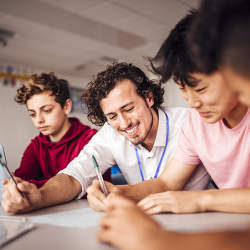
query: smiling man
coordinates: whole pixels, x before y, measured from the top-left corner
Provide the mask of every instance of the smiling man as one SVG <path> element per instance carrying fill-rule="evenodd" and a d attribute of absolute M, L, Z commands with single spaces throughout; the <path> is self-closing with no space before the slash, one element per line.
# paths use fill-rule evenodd
<path fill-rule="evenodd" d="M 162 83 L 166 82 L 172 77 L 192 109 L 182 127 L 180 137 L 176 151 L 160 176 L 156 179 L 122 187 L 116 187 L 108 185 L 109 192 L 121 194 L 139 202 L 138 206 L 150 214 L 162 212 L 187 213 L 210 211 L 217 211 L 243 213 L 250 213 L 249 207 L 246 202 L 250 180 L 249 176 L 250 170 L 249 142 L 250 130 L 249 122 L 250 112 L 249 108 L 239 102 L 234 93 L 230 88 L 222 72 L 215 70 L 209 74 L 203 72 L 197 65 L 187 41 L 187 35 L 196 17 L 196 12 L 192 11 L 176 25 L 162 45 L 156 56 L 150 60 L 153 72 L 159 75 Z M 220 190 L 211 190 L 184 192 L 178 192 L 176 186 L 184 186 L 190 176 L 194 173 L 201 162 L 202 162 Z M 96 209 L 100 209 L 104 206 L 101 201 L 105 198 L 101 191 L 98 183 L 94 183 L 88 190 L 88 199 Z M 197 36 L 201 36 L 206 44 L 207 40 L 198 32 L 194 32 Z"/>
<path fill-rule="evenodd" d="M 174 153 L 177 145 L 182 125 L 185 121 L 189 110 L 185 108 L 170 108 L 162 107 L 164 91 L 160 83 L 149 80 L 141 70 L 131 64 L 121 63 L 115 63 L 108 66 L 106 70 L 100 73 L 92 79 L 82 97 L 83 102 L 87 105 L 89 111 L 88 118 L 97 125 L 104 125 L 101 129 L 90 141 L 73 161 L 55 177 L 50 179 L 43 187 L 38 190 L 31 184 L 19 179 L 18 188 L 26 194 L 31 206 L 27 207 L 16 190 L 15 186 L 8 183 L 4 189 L 3 198 L 3 207 L 6 212 L 20 213 L 69 201 L 76 196 L 80 198 L 85 194 L 87 189 L 97 177 L 92 160 L 94 154 L 102 174 L 117 163 L 129 184 L 133 184 L 159 176 L 162 172 Z M 201 190 L 205 188 L 211 179 L 203 165 L 199 165 L 196 172 L 188 176 L 185 185 L 175 177 L 175 190 Z M 150 193 L 158 192 L 152 185 Z M 90 194 L 88 198 L 95 201 L 96 197 Z M 103 207 L 99 210 L 106 210 L 104 203 L 100 202 Z M 110 183 L 106 182 L 109 188 L 114 186 Z M 180 176 L 174 170 L 173 175 Z M 173 178 L 170 173 L 169 179 Z"/>

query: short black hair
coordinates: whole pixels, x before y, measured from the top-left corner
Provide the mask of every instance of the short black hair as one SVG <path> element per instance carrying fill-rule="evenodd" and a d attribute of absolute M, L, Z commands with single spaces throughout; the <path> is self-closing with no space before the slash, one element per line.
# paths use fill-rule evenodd
<path fill-rule="evenodd" d="M 190 31 L 189 42 L 196 59 L 198 67 L 207 74 L 210 74 L 218 70 L 220 66 L 224 66 L 229 67 L 236 72 L 245 76 L 250 77 L 249 65 L 250 65 L 250 0 L 203 0 L 199 9 L 196 20 L 193 24 Z"/>
<path fill-rule="evenodd" d="M 149 70 L 153 73 L 159 76 L 162 83 L 166 82 L 172 77 L 177 84 L 181 84 L 182 86 L 187 85 L 192 87 L 196 86 L 196 82 L 192 81 L 191 73 L 202 73 L 197 69 L 196 64 L 191 53 L 187 40 L 187 37 L 189 33 L 189 30 L 194 21 L 196 17 L 196 10 L 192 9 L 182 20 L 178 22 L 176 26 L 171 31 L 169 35 L 162 45 L 154 58 L 148 57 L 152 70 Z"/>
<path fill-rule="evenodd" d="M 137 93 L 140 96 L 144 99 L 152 92 L 153 93 L 154 103 L 152 107 L 156 112 L 163 102 L 164 89 L 162 87 L 161 83 L 157 81 L 149 79 L 142 70 L 132 64 L 124 63 L 126 62 L 116 63 L 116 62 L 110 65 L 107 65 L 106 70 L 100 72 L 92 78 L 91 82 L 89 82 L 87 86 L 87 90 L 83 93 L 81 98 L 83 103 L 87 106 L 88 112 L 88 118 L 91 122 L 97 126 L 101 126 L 108 121 L 102 110 L 100 103 L 101 100 L 105 98 L 109 93 L 112 90 L 122 81 L 127 79 L 131 81 L 135 85 Z"/>

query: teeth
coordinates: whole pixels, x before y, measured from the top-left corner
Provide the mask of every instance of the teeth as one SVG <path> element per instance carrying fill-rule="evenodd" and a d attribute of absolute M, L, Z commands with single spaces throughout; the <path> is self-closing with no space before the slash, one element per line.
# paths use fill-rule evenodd
<path fill-rule="evenodd" d="M 129 130 L 124 130 L 128 133 L 132 133 L 137 129 L 138 125 L 138 123 L 133 129 Z"/>

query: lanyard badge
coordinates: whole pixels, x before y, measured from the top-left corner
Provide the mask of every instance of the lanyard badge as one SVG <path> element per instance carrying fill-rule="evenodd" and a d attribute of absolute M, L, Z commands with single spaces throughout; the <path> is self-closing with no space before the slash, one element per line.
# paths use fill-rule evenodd
<path fill-rule="evenodd" d="M 154 178 L 156 178 L 158 176 L 161 165 L 164 157 L 168 142 L 169 132 L 169 120 L 167 115 L 164 111 L 166 118 L 166 122 L 167 130 L 166 141 L 163 153 L 162 154 L 160 161 L 156 170 L 156 172 Z M 139 168 L 142 179 L 142 181 L 144 181 L 144 177 L 143 174 L 140 160 L 137 148 L 134 148 L 135 150 L 136 155 Z"/>

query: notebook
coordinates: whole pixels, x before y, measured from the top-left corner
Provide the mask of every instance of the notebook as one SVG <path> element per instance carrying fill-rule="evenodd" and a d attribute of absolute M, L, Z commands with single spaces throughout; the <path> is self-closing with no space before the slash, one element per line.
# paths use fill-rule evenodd
<path fill-rule="evenodd" d="M 2 180 L 5 179 L 9 179 L 9 177 L 7 173 L 4 168 L 1 167 L 1 164 L 0 167 L 0 193 L 1 195 L 0 200 L 0 204 L 2 200 L 2 191 L 3 187 Z M 2 145 L 0 143 L 0 152 L 5 162 L 7 163 L 6 158 L 4 151 L 4 149 Z"/>

